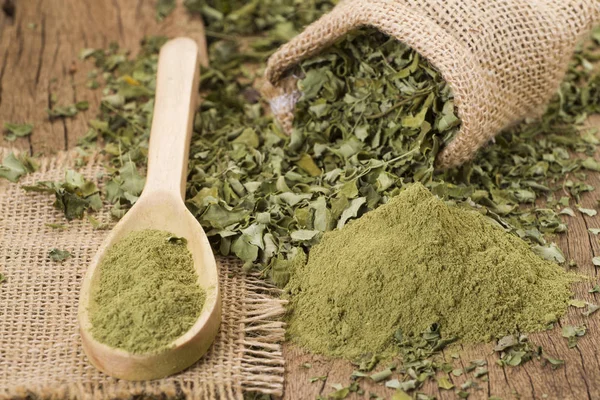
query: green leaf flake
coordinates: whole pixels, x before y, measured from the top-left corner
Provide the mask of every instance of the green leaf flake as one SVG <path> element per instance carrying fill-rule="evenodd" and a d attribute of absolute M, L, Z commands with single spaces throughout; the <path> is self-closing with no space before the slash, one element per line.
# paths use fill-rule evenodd
<path fill-rule="evenodd" d="M 551 365 L 552 365 L 552 368 L 555 369 L 565 364 L 565 362 L 564 360 L 551 357 L 545 354 L 543 354 L 544 359 Z"/>
<path fill-rule="evenodd" d="M 406 128 L 411 128 L 416 129 L 420 128 L 423 124 L 425 120 L 425 117 L 427 113 L 428 109 L 424 107 L 419 113 L 413 116 L 407 116 L 402 119 L 402 126 Z"/>
<path fill-rule="evenodd" d="M 358 216 L 359 209 L 366 203 L 366 197 L 360 197 L 351 201 L 349 205 L 343 212 L 337 224 L 337 228 L 340 229 L 346 224 L 349 219 L 354 218 Z"/>
<path fill-rule="evenodd" d="M 589 228 L 588 231 L 593 234 L 596 235 L 600 234 L 600 229 L 596 228 Z"/>
<path fill-rule="evenodd" d="M 237 257 L 246 262 L 253 262 L 257 259 L 259 250 L 258 246 L 251 244 L 246 236 L 242 235 L 232 242 L 231 250 Z"/>
<path fill-rule="evenodd" d="M 335 400 L 339 400 L 344 399 L 350 394 L 350 388 L 348 387 L 344 387 L 346 388 L 341 388 L 336 390 L 336 391 L 331 393 L 326 396 L 327 399 Z"/>
<path fill-rule="evenodd" d="M 564 255 L 560 249 L 557 245 L 553 243 L 548 246 L 543 246 L 537 245 L 532 247 L 532 250 L 541 257 L 549 261 L 552 261 L 561 264 L 566 261 Z"/>
<path fill-rule="evenodd" d="M 188 242 L 186 238 L 182 237 L 174 236 L 170 236 L 167 238 L 167 242 L 171 243 L 169 244 L 182 245 L 187 245 Z"/>
<path fill-rule="evenodd" d="M 575 217 L 575 213 L 572 208 L 568 207 L 566 207 L 560 211 L 559 214 L 560 215 L 568 215 L 572 217 Z"/>
<path fill-rule="evenodd" d="M 0 165 L 0 178 L 4 178 L 12 182 L 18 182 L 19 178 L 28 173 L 26 166 L 11 152 L 11 153 L 4 157 L 2 165 Z"/>
<path fill-rule="evenodd" d="M 62 262 L 71 257 L 73 257 L 71 253 L 65 250 L 61 250 L 56 248 L 53 248 L 49 253 L 48 255 L 50 259 L 51 260 L 55 262 Z"/>
<path fill-rule="evenodd" d="M 67 229 L 67 226 L 63 224 L 51 223 L 45 223 L 45 227 L 46 226 L 50 228 L 59 230 L 63 230 Z"/>
<path fill-rule="evenodd" d="M 34 125 L 25 123 L 26 124 L 18 124 L 5 122 L 4 125 L 4 129 L 7 133 L 4 138 L 8 141 L 15 141 L 17 138 L 29 136 L 32 132 Z"/>
<path fill-rule="evenodd" d="M 412 400 L 413 398 L 405 392 L 401 390 L 398 390 L 392 395 L 391 400 Z"/>
<path fill-rule="evenodd" d="M 577 308 L 583 308 L 586 306 L 586 302 L 582 300 L 572 299 L 568 301 L 568 303 L 569 305 Z"/>
<path fill-rule="evenodd" d="M 293 241 L 309 241 L 314 239 L 320 232 L 321 231 L 315 230 L 299 230 L 291 232 L 291 237 Z"/>
<path fill-rule="evenodd" d="M 597 257 L 593 257 L 592 260 L 593 265 L 597 267 L 600 267 L 600 256 L 595 256 Z"/>
<path fill-rule="evenodd" d="M 105 230 L 110 228 L 110 225 L 106 223 L 102 223 L 92 216 L 91 215 L 87 215 L 87 219 L 95 230 Z"/>
<path fill-rule="evenodd" d="M 7 277 L 2 273 L 0 273 L 0 284 L 1 284 L 7 281 Z"/>
<path fill-rule="evenodd" d="M 519 344 L 518 338 L 514 335 L 509 335 L 500 339 L 494 349 L 494 351 L 499 352 L 503 351 Z"/>
<path fill-rule="evenodd" d="M 455 387 L 454 386 L 446 377 L 439 377 L 441 378 L 437 378 L 437 383 L 439 388 L 446 390 L 449 390 Z"/>
<path fill-rule="evenodd" d="M 600 293 L 600 285 L 596 284 L 593 288 L 588 291 L 590 293 Z"/>
<path fill-rule="evenodd" d="M 584 208 L 578 207 L 578 209 L 581 213 L 589 216 L 592 217 L 596 215 L 597 215 L 597 211 L 593 209 Z"/>
<path fill-rule="evenodd" d="M 474 373 L 474 377 L 477 378 L 479 378 L 488 374 L 488 372 L 487 368 L 482 367 L 478 367 L 475 371 Z"/>
<path fill-rule="evenodd" d="M 586 303 L 587 305 L 587 309 L 581 314 L 587 317 L 596 312 L 600 309 L 600 306 L 590 303 Z"/>
<path fill-rule="evenodd" d="M 593 158 L 590 157 L 588 158 L 582 162 L 582 166 L 585 168 L 589 170 L 600 172 L 600 162 L 597 161 Z"/>
<path fill-rule="evenodd" d="M 309 154 L 303 153 L 296 165 L 311 176 L 315 177 L 321 175 L 322 173 L 321 169 L 320 169 Z"/>
<path fill-rule="evenodd" d="M 418 385 L 418 381 L 415 379 L 408 380 L 400 382 L 398 379 L 391 379 L 393 380 L 389 380 L 385 383 L 385 387 L 395 389 L 399 389 L 399 390 L 407 392 L 416 389 Z"/>
<path fill-rule="evenodd" d="M 577 346 L 577 342 L 578 338 L 586 334 L 587 328 L 584 326 L 571 326 L 563 326 L 562 331 L 562 336 L 568 339 L 568 347 L 573 348 Z"/>
<path fill-rule="evenodd" d="M 392 369 L 388 368 L 381 371 L 371 375 L 370 378 L 375 382 L 379 382 L 388 379 L 392 374 Z"/>

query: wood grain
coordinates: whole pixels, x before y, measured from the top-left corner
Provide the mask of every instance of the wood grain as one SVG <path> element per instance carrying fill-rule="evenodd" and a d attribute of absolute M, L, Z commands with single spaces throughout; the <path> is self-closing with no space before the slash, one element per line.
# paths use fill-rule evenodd
<path fill-rule="evenodd" d="M 93 63 L 79 61 L 78 54 L 84 48 L 105 48 L 112 42 L 117 42 L 121 47 L 134 53 L 139 50 L 140 40 L 147 35 L 188 36 L 196 40 L 203 53 L 206 47 L 203 27 L 199 18 L 190 16 L 180 4 L 173 13 L 160 23 L 156 21 L 154 0 L 18 0 L 13 2 L 13 12 L 0 12 L 0 125 L 9 122 L 34 124 L 34 135 L 10 143 L 0 137 L 0 146 L 27 149 L 33 154 L 47 154 L 75 146 L 78 139 L 86 133 L 88 120 L 94 118 L 102 96 L 101 91 L 86 88 L 87 73 L 94 69 Z M 57 107 L 86 99 L 90 104 L 89 110 L 81 113 L 75 118 L 49 120 L 46 109 L 51 108 L 50 99 L 51 94 L 57 95 Z M 202 60 L 207 60 L 206 54 L 201 54 Z"/>
<path fill-rule="evenodd" d="M 101 94 L 85 87 L 87 73 L 94 67 L 90 64 L 78 61 L 77 56 L 82 48 L 106 47 L 112 40 L 135 53 L 139 47 L 139 39 L 148 34 L 186 35 L 203 41 L 201 22 L 187 15 L 180 4 L 173 14 L 159 24 L 155 19 L 154 0 L 0 0 L 3 6 L 0 12 L 0 122 L 33 122 L 35 126 L 32 137 L 8 143 L 0 139 L 0 146 L 27 149 L 33 153 L 48 153 L 73 147 L 87 129 L 87 121 L 94 117 Z M 489 382 L 480 382 L 480 390 L 474 392 L 468 399 L 484 399 L 494 395 L 505 399 L 600 399 L 600 313 L 588 318 L 582 317 L 580 310 L 571 308 L 559 325 L 588 325 L 588 334 L 581 338 L 576 349 L 568 349 L 559 327 L 552 331 L 530 336 L 531 340 L 540 345 L 551 355 L 565 360 L 565 366 L 555 370 L 534 361 L 521 368 L 501 368 L 496 366 L 491 344 L 459 349 L 460 359 L 456 361 L 457 368 L 475 359 L 487 358 L 489 369 Z M 333 392 L 332 384 L 347 384 L 354 368 L 349 362 L 311 355 L 287 343 L 285 350 L 287 363 L 285 399 L 310 399 Z M 592 278 L 593 282 L 575 284 L 577 298 L 600 304 L 600 295 L 587 292 L 598 280 L 598 272 L 591 262 L 592 257 L 600 254 L 598 238 L 588 232 L 588 228 L 600 228 L 600 216 L 590 217 L 577 213 L 576 217 L 563 217 L 569 226 L 568 234 L 554 238 L 567 257 L 577 262 L 579 272 Z M 49 95 L 57 94 L 59 105 L 87 99 L 91 108 L 74 119 L 48 121 L 45 109 L 49 107 Z M 592 208 L 600 198 L 600 178 L 598 174 L 589 174 L 587 181 L 599 189 L 583 197 L 582 206 Z M 365 390 L 365 396 L 354 395 L 348 398 L 368 398 L 370 391 L 389 399 L 394 391 L 365 381 L 360 384 Z M 439 390 L 435 384 L 429 384 L 423 391 L 440 399 L 456 399 L 454 391 Z M 455 385 L 463 384 L 472 374 L 450 378 Z M 311 377 L 326 376 L 325 381 L 308 382 Z M 589 124 L 600 127 L 600 118 L 594 118 Z M 310 363 L 312 368 L 304 368 L 304 363 Z"/>

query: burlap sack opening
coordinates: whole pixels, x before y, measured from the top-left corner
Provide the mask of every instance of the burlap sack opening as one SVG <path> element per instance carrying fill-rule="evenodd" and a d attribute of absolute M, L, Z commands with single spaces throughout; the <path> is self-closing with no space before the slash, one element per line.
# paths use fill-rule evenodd
<path fill-rule="evenodd" d="M 46 180 L 63 180 L 65 168 L 74 168 L 73 154 L 63 154 L 57 157 L 42 159 L 40 171 L 25 177 L 16 185 L 0 178 L 0 271 L 7 279 L 0 287 L 0 399 L 36 398 L 43 399 L 130 399 L 137 395 L 171 397 L 182 394 L 187 399 L 242 399 L 244 390 L 282 395 L 284 364 L 281 343 L 284 338 L 284 323 L 279 320 L 284 312 L 284 301 L 277 298 L 279 291 L 254 275 L 243 274 L 238 260 L 222 257 L 217 260 L 222 291 L 222 322 L 218 336 L 206 355 L 186 371 L 166 379 L 142 382 L 121 381 L 104 375 L 89 364 L 82 350 L 77 321 L 77 308 L 82 276 L 108 230 L 94 230 L 86 219 L 72 221 L 65 230 L 50 228 L 47 223 L 65 224 L 64 216 L 52 206 L 53 196 L 24 192 L 20 186 Z M 104 171 L 98 159 L 78 171 L 96 182 L 99 174 Z M 48 251 L 53 248 L 70 251 L 74 256 L 61 264 L 49 260 Z M 109 206 L 93 216 L 101 222 L 111 222 Z M 4 150 L 0 148 L 0 161 Z"/>
<path fill-rule="evenodd" d="M 352 30 L 366 26 L 373 27 L 415 49 L 437 69 L 452 88 L 455 96 L 455 103 L 462 125 L 458 135 L 438 156 L 438 165 L 442 168 L 457 166 L 471 159 L 477 151 L 505 127 L 524 118 L 540 116 L 563 78 L 577 42 L 600 17 L 600 3 L 596 0 L 343 0 L 330 13 L 323 16 L 272 55 L 265 71 L 266 78 L 275 88 L 271 101 L 273 112 L 287 130 L 291 129 L 295 99 L 291 93 L 295 84 L 281 79 L 285 72 L 304 59 L 316 54 Z"/>

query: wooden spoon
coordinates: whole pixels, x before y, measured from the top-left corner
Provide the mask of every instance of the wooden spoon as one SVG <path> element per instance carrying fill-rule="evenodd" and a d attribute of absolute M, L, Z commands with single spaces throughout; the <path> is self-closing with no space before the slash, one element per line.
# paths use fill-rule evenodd
<path fill-rule="evenodd" d="M 83 281 L 78 310 L 80 329 L 84 351 L 93 365 L 107 374 L 117 378 L 131 380 L 145 380 L 161 378 L 185 369 L 198 360 L 209 348 L 217 333 L 220 324 L 221 306 L 216 262 L 206 235 L 198 222 L 187 209 L 184 203 L 189 148 L 196 103 L 199 73 L 198 47 L 192 39 L 178 38 L 168 42 L 161 48 L 158 64 L 157 84 L 149 150 L 147 180 L 141 197 L 107 237 L 94 257 Z M 131 232 L 145 229 L 165 230 L 186 239 L 193 258 L 199 284 L 207 291 L 207 297 L 201 314 L 189 331 L 174 341 L 171 347 L 152 354 L 133 354 L 96 341 L 92 335 L 88 308 L 92 292 L 99 279 L 98 265 L 109 247 Z"/>

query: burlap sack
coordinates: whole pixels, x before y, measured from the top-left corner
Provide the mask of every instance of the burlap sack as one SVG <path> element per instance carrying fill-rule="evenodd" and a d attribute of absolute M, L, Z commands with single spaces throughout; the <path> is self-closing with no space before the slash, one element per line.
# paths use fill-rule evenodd
<path fill-rule="evenodd" d="M 289 95 L 290 84 L 279 82 L 285 71 L 302 60 L 317 53 L 350 31 L 362 26 L 371 26 L 409 45 L 430 61 L 453 89 L 457 111 L 463 123 L 457 137 L 439 154 L 438 161 L 440 168 L 456 166 L 472 158 L 476 151 L 507 126 L 526 117 L 539 116 L 562 80 L 575 47 L 581 35 L 588 31 L 600 17 L 600 3 L 596 0 L 343 0 L 332 11 L 315 22 L 270 57 L 265 74 L 270 83 L 281 89 L 275 99 L 273 112 L 277 115 L 286 129 L 290 129 L 293 113 L 294 97 Z"/>
<path fill-rule="evenodd" d="M 53 198 L 43 194 L 27 194 L 17 185 L 0 179 L 0 272 L 6 276 L 6 282 L 0 284 L 0 399 L 33 397 L 43 399 L 129 399 L 141 394 L 173 397 L 178 394 L 190 399 L 242 399 L 244 390 L 282 395 L 284 364 L 280 342 L 284 339 L 284 325 L 278 319 L 284 311 L 283 301 L 272 297 L 279 292 L 255 276 L 241 274 L 239 262 L 221 257 L 218 262 L 222 292 L 222 324 L 217 338 L 204 358 L 184 372 L 166 379 L 144 382 L 121 381 L 102 374 L 89 364 L 82 350 L 77 321 L 77 306 L 82 277 L 93 255 L 108 231 L 94 230 L 87 220 L 74 221 L 64 230 L 49 228 L 46 223 L 65 223 L 64 217 L 52 206 Z M 40 180 L 62 180 L 66 166 L 74 165 L 64 153 L 60 157 L 42 160 L 41 171 L 23 178 L 19 184 L 32 184 Z M 48 260 L 48 252 L 52 247 L 70 251 L 74 256 L 61 264 Z M 89 178 L 94 178 L 103 170 L 99 162 L 93 162 L 81 171 Z M 95 216 L 102 222 L 110 221 L 109 213 L 105 210 Z"/>

